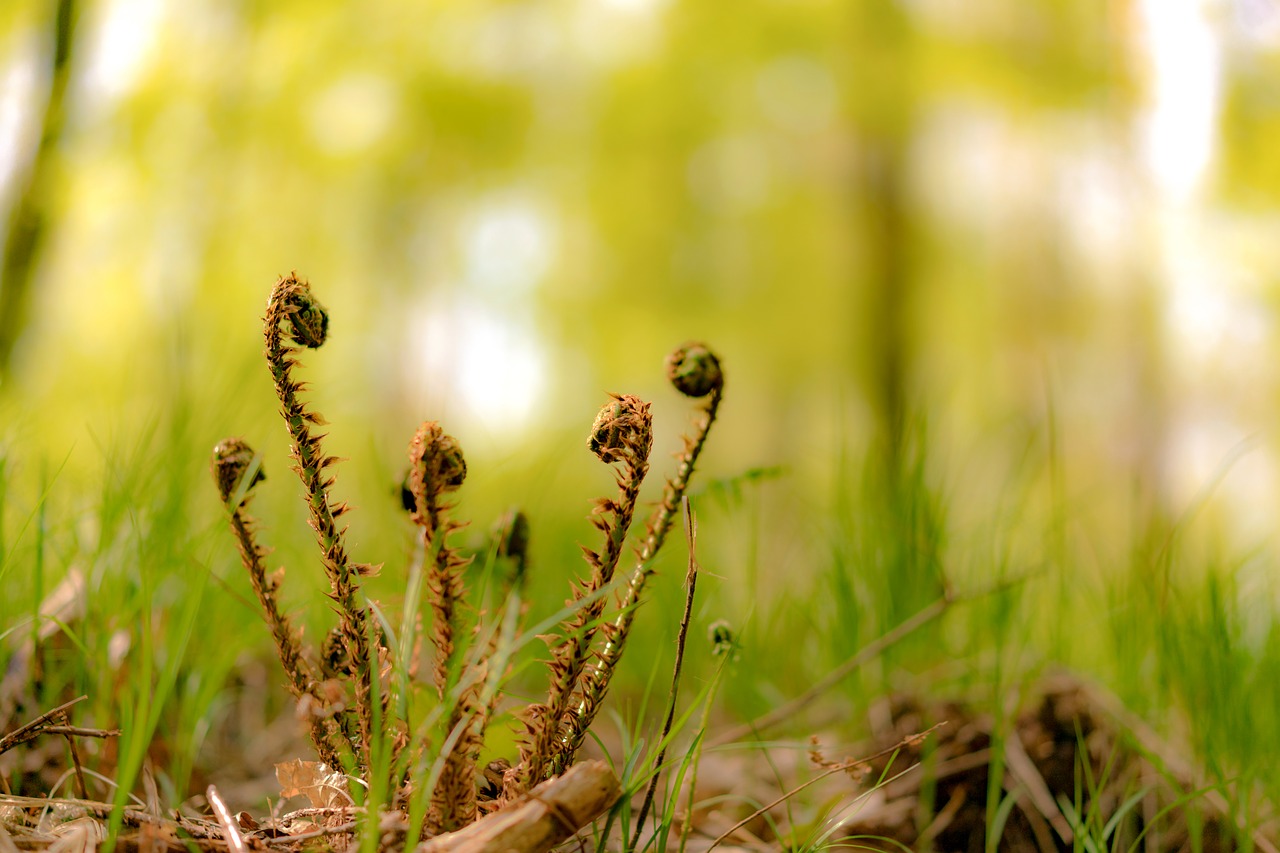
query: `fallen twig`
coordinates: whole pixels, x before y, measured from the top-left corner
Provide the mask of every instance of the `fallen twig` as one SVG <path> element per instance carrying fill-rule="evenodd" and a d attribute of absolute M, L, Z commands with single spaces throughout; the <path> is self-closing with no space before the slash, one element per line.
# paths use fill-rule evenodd
<path fill-rule="evenodd" d="M 562 775 L 540 784 L 522 798 L 462 829 L 433 838 L 417 846 L 418 853 L 480 853 L 515 850 L 521 853 L 544 853 L 572 836 L 610 807 L 620 796 L 620 784 L 615 774 L 604 761 L 590 761 L 574 765 Z"/>
<path fill-rule="evenodd" d="M 848 772 L 856 768 L 867 766 L 877 759 L 894 753 L 907 746 L 919 743 L 931 733 L 946 723 L 941 722 L 923 731 L 903 738 L 897 743 L 872 755 L 857 759 L 841 762 L 829 767 L 823 772 L 792 789 L 774 800 L 758 809 L 732 826 L 715 839 L 707 849 L 708 853 L 720 844 L 730 835 L 756 818 L 821 780 L 840 772 Z"/>
<path fill-rule="evenodd" d="M 221 828 L 223 839 L 232 853 L 246 853 L 247 848 L 243 837 L 226 804 L 214 785 L 210 784 L 206 790 L 206 798 L 213 811 Z"/>
<path fill-rule="evenodd" d="M 710 741 L 710 747 L 721 746 L 758 733 L 777 724 L 810 706 L 815 699 L 838 684 L 858 669 L 927 624 L 939 618 L 956 603 L 979 598 L 1017 585 L 1033 575 L 1027 574 L 1001 581 L 970 592 L 955 594 L 948 592 L 865 646 L 803 693 L 773 710 L 744 725 L 728 730 Z"/>
<path fill-rule="evenodd" d="M 1065 844 L 1072 844 L 1074 835 L 1069 823 L 1058 806 L 1042 775 L 1028 754 L 1018 733 L 1014 732 L 1004 742 L 1004 755 L 1007 768 L 1016 781 L 1027 793 L 1032 805 L 1052 827 Z"/>
<path fill-rule="evenodd" d="M 82 809 L 88 814 L 100 817 L 108 817 L 115 808 L 114 804 L 74 798 L 61 798 L 27 797 L 8 794 L 0 794 L 0 806 L 12 806 L 25 809 L 44 809 L 56 806 L 62 806 Z M 184 823 L 154 816 L 137 808 L 125 808 L 122 812 L 124 825 L 137 827 L 145 824 L 187 830 L 188 826 Z"/>
<path fill-rule="evenodd" d="M 66 711 L 75 704 L 85 700 L 88 696 L 82 695 L 47 712 L 0 738 L 0 755 L 10 749 L 35 738 L 49 728 L 49 723 L 55 719 L 61 717 L 65 720 Z"/>

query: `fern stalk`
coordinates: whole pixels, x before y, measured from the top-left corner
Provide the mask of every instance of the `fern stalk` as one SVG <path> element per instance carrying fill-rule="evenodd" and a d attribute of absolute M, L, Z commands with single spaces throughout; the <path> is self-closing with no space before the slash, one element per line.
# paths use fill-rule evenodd
<path fill-rule="evenodd" d="M 292 441 L 291 458 L 306 491 L 310 525 L 315 532 L 331 587 L 329 596 L 336 606 L 341 636 L 349 654 L 359 729 L 359 749 L 355 752 L 358 768 L 368 767 L 370 742 L 375 735 L 371 691 L 375 665 L 369 641 L 369 614 L 361 601 L 359 577 L 374 573 L 371 566 L 351 562 L 344 545 L 345 528 L 339 528 L 336 521 L 350 509 L 346 502 L 331 503 L 328 492 L 335 480 L 324 472 L 339 460 L 323 453 L 319 436 L 311 433 L 311 425 L 324 426 L 324 418 L 308 409 L 299 396 L 306 384 L 292 378 L 292 370 L 300 363 L 292 356 L 298 349 L 285 343 L 284 324 L 288 323 L 290 341 L 307 348 L 319 348 L 327 338 L 329 315 L 315 298 L 308 283 L 291 274 L 278 280 L 271 293 L 263 323 L 267 360 L 286 425 Z"/>
<path fill-rule="evenodd" d="M 308 705 L 317 706 L 321 701 L 315 691 L 315 676 L 303 653 L 299 635 L 279 606 L 276 594 L 284 569 L 268 576 L 265 567 L 268 550 L 256 542 L 256 521 L 246 510 L 254 486 L 266 478 L 260 468 L 255 467 L 254 451 L 241 439 L 233 438 L 219 443 L 214 449 L 211 468 L 222 499 L 230 514 L 230 523 L 236 539 L 241 559 L 269 626 L 291 693 L 298 699 L 308 698 Z M 343 739 L 337 726 L 328 726 L 309 708 L 306 715 L 311 739 L 319 757 L 332 768 L 341 768 L 338 751 L 339 744 L 352 752 L 354 745 Z M 250 476 L 250 482 L 244 483 L 245 476 Z"/>
<path fill-rule="evenodd" d="M 548 776 L 560 773 L 571 762 L 574 750 L 568 719 L 575 701 L 579 701 L 593 653 L 592 645 L 606 601 L 597 593 L 611 583 L 630 527 L 652 447 L 652 419 L 648 404 L 631 395 L 615 395 L 597 417 L 587 446 L 605 463 L 623 463 L 615 476 L 619 494 L 616 499 L 597 499 L 591 523 L 604 535 L 604 547 L 599 553 L 583 547 L 584 557 L 591 568 L 591 577 L 575 586 L 570 604 L 586 600 L 563 625 L 562 639 L 552 646 L 552 658 L 548 665 L 551 681 L 547 704 L 527 707 L 525 714 L 526 731 L 521 746 L 521 760 L 504 794 L 508 798 L 525 791 Z"/>
<path fill-rule="evenodd" d="M 436 421 L 422 423 L 410 446 L 409 490 L 413 500 L 413 521 L 419 528 L 426 564 L 426 584 L 433 613 L 432 642 L 436 649 L 432 677 L 439 697 L 443 702 L 450 692 L 451 673 L 457 662 L 464 589 L 462 571 L 470 561 L 448 545 L 448 535 L 463 526 L 447 517 L 451 505 L 443 501 L 444 494 L 460 487 L 466 476 L 466 461 L 456 440 L 444 433 Z M 470 824 L 476 817 L 475 767 L 482 744 L 481 721 L 483 710 L 478 698 L 479 686 L 466 685 L 444 719 L 444 732 L 450 732 L 461 725 L 460 733 L 445 759 L 424 824 L 424 832 L 431 836 Z M 478 675 L 465 666 L 463 676 L 484 684 L 483 672 Z"/>
<path fill-rule="evenodd" d="M 612 623 L 602 627 L 605 643 L 599 654 L 598 663 L 592 668 L 568 726 L 566 753 L 571 756 L 581 747 L 607 692 L 613 674 L 621 658 L 646 583 L 654 572 L 653 563 L 673 525 L 723 398 L 724 378 L 718 357 L 702 344 L 693 343 L 682 346 L 667 358 L 667 377 L 679 391 L 687 396 L 705 399 L 692 434 L 684 436 L 682 452 L 678 455 L 676 474 L 666 480 L 662 497 L 647 521 L 645 539 L 638 551 L 637 560 L 619 604 L 619 611 Z"/>

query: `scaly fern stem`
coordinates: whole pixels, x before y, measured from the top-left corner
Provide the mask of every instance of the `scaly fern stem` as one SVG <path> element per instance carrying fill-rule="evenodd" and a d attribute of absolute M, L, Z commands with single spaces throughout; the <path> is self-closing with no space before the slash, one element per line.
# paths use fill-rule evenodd
<path fill-rule="evenodd" d="M 620 602 L 618 614 L 612 623 L 604 627 L 605 643 L 569 722 L 565 753 L 571 756 L 581 747 L 607 692 L 612 676 L 621 657 L 646 583 L 654 571 L 652 564 L 672 527 L 710 430 L 716 419 L 723 394 L 722 386 L 717 386 L 710 393 L 691 437 L 685 436 L 685 448 L 679 456 L 676 474 L 666 481 L 662 498 L 646 525 L 647 535 L 638 553 L 638 558 Z"/>
<path fill-rule="evenodd" d="M 328 318 L 312 294 L 309 285 L 291 274 L 280 279 L 271 292 L 264 323 L 267 360 L 286 425 L 292 440 L 291 457 L 306 492 L 310 523 L 316 535 L 339 618 L 339 627 L 351 661 L 360 743 L 355 755 L 359 771 L 369 766 L 369 745 L 374 734 L 371 682 L 376 669 L 369 642 L 368 611 L 360 600 L 359 575 L 372 573 L 372 567 L 351 563 L 344 545 L 345 528 L 338 528 L 336 520 L 350 508 L 345 503 L 331 504 L 327 491 L 335 481 L 323 472 L 339 460 L 323 455 L 319 436 L 311 434 L 310 425 L 324 425 L 323 418 L 309 411 L 297 395 L 306 385 L 291 378 L 291 370 L 299 364 L 292 354 L 297 350 L 284 344 L 282 326 L 288 320 L 293 341 L 314 349 L 325 342 Z"/>

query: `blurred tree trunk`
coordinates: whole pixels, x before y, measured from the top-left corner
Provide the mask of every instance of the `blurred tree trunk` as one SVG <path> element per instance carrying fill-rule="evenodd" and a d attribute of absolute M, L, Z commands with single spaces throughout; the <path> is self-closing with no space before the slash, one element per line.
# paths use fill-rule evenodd
<path fill-rule="evenodd" d="M 914 284 L 909 189 L 909 146 L 914 130 L 917 93 L 912 20 L 901 4 L 886 0 L 851 5 L 850 91 L 855 92 L 852 108 L 859 151 L 853 189 L 855 218 L 860 230 L 862 315 L 853 322 L 856 338 L 864 342 L 861 356 L 866 366 L 878 450 L 883 453 L 890 487 L 902 474 L 911 364 L 910 309 Z"/>
<path fill-rule="evenodd" d="M 26 325 L 36 267 L 52 216 L 50 196 L 57 149 L 65 122 L 65 107 L 77 10 L 77 0 L 54 0 L 51 18 L 52 47 L 48 93 L 44 105 L 38 141 L 24 171 L 19 171 L 15 184 L 15 199 L 0 265 L 0 383 L 9 376 L 14 348 Z"/>
<path fill-rule="evenodd" d="M 909 309 L 912 285 L 909 211 L 904 189 L 906 167 L 903 140 L 884 136 L 865 138 L 858 186 L 864 207 L 866 314 L 863 325 L 866 354 L 870 367 L 872 397 L 880 448 L 884 451 L 891 482 L 901 473 L 907 414 L 907 389 L 910 362 Z"/>
<path fill-rule="evenodd" d="M 876 629 L 881 633 L 898 624 L 943 592 L 942 555 L 946 521 L 942 507 L 933 497 L 927 481 L 928 436 L 915 408 L 912 385 L 915 368 L 916 303 L 919 273 L 916 215 L 912 199 L 911 148 L 917 129 L 921 87 L 916 25 L 905 5 L 893 0 L 873 0 L 849 5 L 851 26 L 846 77 L 858 153 L 851 186 L 852 214 L 859 254 L 853 265 L 858 298 L 850 329 L 861 350 L 852 354 L 861 365 L 875 426 L 862 488 L 860 513 L 868 551 L 857 557 L 862 573 L 876 565 L 883 591 Z"/>

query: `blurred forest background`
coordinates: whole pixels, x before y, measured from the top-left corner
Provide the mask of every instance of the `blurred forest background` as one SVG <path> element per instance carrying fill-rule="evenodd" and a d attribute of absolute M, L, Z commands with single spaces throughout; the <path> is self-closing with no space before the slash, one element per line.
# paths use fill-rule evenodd
<path fill-rule="evenodd" d="M 1175 534 L 1230 571 L 1250 642 L 1276 645 L 1275 521 L 1280 502 L 1280 5 L 1270 0 L 795 0 L 578 0 L 433 3 L 211 0 L 10 0 L 0 4 L 0 200 L 8 216 L 0 290 L 0 438 L 10 486 L 0 517 L 11 550 L 23 521 L 54 487 L 67 505 L 110 489 L 125 467 L 156 487 L 189 527 L 206 571 L 244 589 L 205 467 L 215 441 L 239 433 L 263 452 L 274 499 L 262 511 L 283 563 L 311 559 L 262 352 L 260 317 L 274 278 L 296 268 L 333 312 L 331 343 L 303 360 L 341 466 L 338 493 L 358 506 L 351 533 L 361 559 L 402 565 L 410 534 L 389 524 L 408 439 L 422 418 L 438 418 L 465 446 L 472 473 L 461 499 L 478 532 L 511 502 L 531 510 L 541 572 L 575 573 L 590 499 L 609 483 L 583 444 L 605 390 L 655 400 L 655 472 L 664 473 L 689 409 L 662 381 L 662 357 L 685 339 L 708 340 L 727 367 L 727 396 L 694 499 L 703 512 L 704 565 L 719 578 L 705 615 L 768 620 L 789 602 L 822 630 L 796 640 L 821 670 L 914 607 L 877 600 L 848 574 L 920 570 L 919 604 L 936 596 L 940 567 L 970 587 L 1004 574 L 1044 574 L 1034 614 L 1066 610 L 1065 588 L 1093 591 L 1071 620 L 1151 601 Z M 103 529 L 52 509 L 41 517 L 50 567 L 103 551 Z M 1088 623 L 1027 617 L 1017 634 L 1053 625 L 1044 654 L 1106 669 Z M 738 698 L 761 709 L 806 683 L 783 666 Z M 851 582 L 876 618 L 818 593 Z M 1108 585 L 1120 567 L 1137 567 L 1131 600 Z M 860 536 L 886 506 L 890 535 Z M 177 552 L 152 542 L 146 558 L 164 572 L 164 560 Z M 676 579 L 654 594 L 679 599 Z"/>
<path fill-rule="evenodd" d="M 423 412 L 441 416 L 477 450 L 513 458 L 567 423 L 580 431 L 604 388 L 655 393 L 660 357 L 684 338 L 706 338 L 721 350 L 734 378 L 721 458 L 781 466 L 817 495 L 831 486 L 833 453 L 883 435 L 891 447 L 922 412 L 949 472 L 1005 484 L 1031 433 L 1057 441 L 1066 494 L 1107 493 L 1099 518 L 1179 514 L 1244 442 L 1249 448 L 1221 488 L 1223 518 L 1252 545 L 1269 531 L 1277 503 L 1276 334 L 1280 10 L 1270 2 L 746 2 L 733 4 L 623 0 L 552 3 L 360 4 L 167 3 L 163 0 L 21 0 L 0 10 L 0 180 L 9 217 L 0 341 L 8 424 L 56 452 L 94 428 L 127 433 L 143 420 L 188 404 L 223 431 L 266 408 L 254 323 L 274 276 L 296 268 L 328 296 L 337 317 L 335 351 L 315 357 L 326 390 L 378 440 L 407 434 Z"/>

